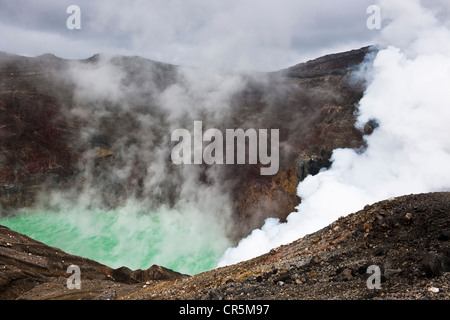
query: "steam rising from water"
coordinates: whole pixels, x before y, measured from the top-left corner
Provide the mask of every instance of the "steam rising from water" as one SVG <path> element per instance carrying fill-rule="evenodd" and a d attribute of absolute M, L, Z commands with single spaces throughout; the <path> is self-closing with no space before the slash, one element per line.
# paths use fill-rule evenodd
<path fill-rule="evenodd" d="M 131 268 L 147 268 L 153 264 L 159 264 L 178 271 L 193 274 L 212 268 L 225 249 L 230 246 L 232 203 L 229 194 L 233 181 L 223 179 L 223 171 L 220 167 L 176 166 L 170 160 L 170 153 L 174 143 L 170 142 L 171 132 L 177 128 L 190 128 L 195 120 L 208 119 L 208 124 L 213 125 L 226 120 L 231 109 L 230 98 L 245 85 L 242 76 L 220 76 L 214 72 L 177 68 L 131 59 L 100 56 L 93 64 L 76 63 L 69 68 L 67 75 L 70 83 L 76 86 L 74 99 L 66 108 L 67 117 L 81 123 L 81 134 L 77 142 L 84 150 L 79 164 L 81 173 L 75 181 L 75 187 L 67 191 L 49 193 L 42 196 L 42 204 L 70 216 L 70 225 L 81 233 L 80 241 L 71 245 L 70 250 L 92 245 L 90 237 L 108 243 L 107 248 L 99 252 L 92 250 L 93 257 L 98 256 L 98 261 L 113 266 L 125 265 Z M 113 162 L 100 155 L 112 152 Z M 66 211 L 71 202 L 75 204 L 75 209 Z"/>
<path fill-rule="evenodd" d="M 68 142 L 79 157 L 77 173 L 66 182 L 71 188 L 54 189 L 52 180 L 48 182 L 48 190 L 41 193 L 38 205 L 32 209 L 23 209 L 13 218 L 3 219 L 1 223 L 45 243 L 113 267 L 146 268 L 155 263 L 184 273 L 193 274 L 213 268 L 225 250 L 236 243 L 232 241 L 239 228 L 233 225 L 234 202 L 230 195 L 238 181 L 234 179 L 226 166 L 174 165 L 170 156 L 175 143 L 170 141 L 173 130 L 183 128 L 192 131 L 194 121 L 203 121 L 205 127 L 230 128 L 235 106 L 235 97 L 245 91 L 249 82 L 263 88 L 267 85 L 266 75 L 260 74 L 256 77 L 250 74 L 226 74 L 215 71 L 176 67 L 134 57 L 122 57 L 99 55 L 85 61 L 70 62 L 66 69 L 47 82 L 43 90 L 51 88 L 62 109 L 63 117 L 75 127 Z M 269 100 L 273 88 L 262 90 Z M 246 169 L 235 167 L 237 171 Z"/>
<path fill-rule="evenodd" d="M 212 216 L 208 216 L 192 205 L 188 205 L 181 211 L 163 206 L 154 212 L 150 212 L 139 204 L 128 203 L 127 205 L 116 209 L 107 210 L 82 208 L 76 205 L 59 210 L 23 210 L 19 216 L 2 220 L 2 223 L 13 229 L 70 253 L 90 258 L 114 268 L 120 267 L 124 265 L 132 269 L 147 268 L 153 264 L 161 265 L 183 273 L 194 274 L 213 268 L 221 254 L 231 244 L 224 233 L 223 226 Z"/>
<path fill-rule="evenodd" d="M 359 106 L 358 126 L 362 127 L 368 120 L 376 120 L 380 126 L 367 139 L 367 149 L 363 151 L 346 149 L 338 149 L 333 152 L 331 169 L 306 178 L 298 187 L 298 193 L 302 200 L 296 211 L 289 215 L 285 224 L 275 219 L 267 219 L 263 227 L 254 231 L 236 247 L 228 249 L 219 262 L 219 266 L 230 264 L 262 254 L 277 246 L 284 244 L 324 227 L 341 216 L 358 210 L 371 203 L 391 197 L 411 193 L 450 190 L 450 130 L 448 124 L 450 120 L 450 90 L 450 51 L 448 47 L 450 42 L 450 30 L 444 23 L 448 20 L 448 11 L 429 10 L 421 6 L 419 1 L 381 1 L 382 14 L 392 21 L 384 28 L 381 42 L 384 47 L 378 53 L 373 61 L 369 61 L 364 75 L 370 82 Z"/>

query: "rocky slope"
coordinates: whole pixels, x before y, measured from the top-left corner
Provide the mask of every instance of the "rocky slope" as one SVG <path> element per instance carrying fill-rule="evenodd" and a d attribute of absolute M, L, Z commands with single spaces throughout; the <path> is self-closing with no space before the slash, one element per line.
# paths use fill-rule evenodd
<path fill-rule="evenodd" d="M 66 298 L 73 299 L 99 298 L 111 287 L 117 288 L 119 292 L 129 292 L 141 287 L 134 284 L 153 280 L 170 280 L 181 279 L 187 276 L 162 267 L 154 265 L 146 270 L 131 270 L 126 267 L 114 269 L 91 260 L 82 257 L 71 255 L 57 248 L 51 247 L 0 225 L 0 299 L 13 299 L 36 295 L 32 298 L 44 299 L 56 297 L 62 299 Z M 67 268 L 72 265 L 80 266 L 82 285 L 81 289 L 67 289 L 67 278 L 74 273 Z M 63 288 L 59 288 L 62 283 Z"/>
<path fill-rule="evenodd" d="M 360 211 L 342 217 L 328 226 L 287 245 L 281 246 L 262 256 L 233 265 L 216 269 L 193 276 L 182 275 L 160 267 L 154 266 L 147 270 L 132 271 L 126 268 L 113 269 L 90 260 L 68 254 L 16 233 L 4 227 L 0 227 L 0 298 L 5 299 L 204 299 L 236 300 L 297 299 L 450 299 L 450 192 L 415 194 L 390 199 L 366 206 Z M 81 270 L 81 289 L 68 289 L 66 284 L 69 274 L 65 273 L 70 264 L 77 264 Z M 367 288 L 368 275 L 367 270 L 370 265 L 379 266 L 381 287 L 372 289 Z"/>

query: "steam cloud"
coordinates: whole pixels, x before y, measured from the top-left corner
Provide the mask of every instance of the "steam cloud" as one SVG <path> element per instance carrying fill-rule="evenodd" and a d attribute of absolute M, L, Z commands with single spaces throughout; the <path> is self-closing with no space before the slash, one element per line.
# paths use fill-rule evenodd
<path fill-rule="evenodd" d="M 427 7 L 417 1 L 380 1 L 384 23 L 379 44 L 381 49 L 374 58 L 365 65 L 361 72 L 368 82 L 368 86 L 360 104 L 357 126 L 361 127 L 370 120 L 375 120 L 380 126 L 368 137 L 366 150 L 337 149 L 333 152 L 331 168 L 314 176 L 308 176 L 298 187 L 298 193 L 302 200 L 296 211 L 289 215 L 286 223 L 280 223 L 277 219 L 269 218 L 261 229 L 257 229 L 240 241 L 237 247 L 228 249 L 220 260 L 219 266 L 229 265 L 264 253 L 277 246 L 288 243 L 329 224 L 341 216 L 361 209 L 364 205 L 403 194 L 450 190 L 450 138 L 449 124 L 450 118 L 450 109 L 448 105 L 450 98 L 450 47 L 449 10 L 448 3 L 442 1 L 427 3 Z"/>
<path fill-rule="evenodd" d="M 220 165 L 175 165 L 171 159 L 171 152 L 176 143 L 170 140 L 173 130 L 184 128 L 192 132 L 196 121 L 203 121 L 205 128 L 237 128 L 235 122 L 236 110 L 240 108 L 240 97 L 251 84 L 261 89 L 263 100 L 269 101 L 281 93 L 288 94 L 290 87 L 269 85 L 267 75 L 244 73 L 220 73 L 214 70 L 177 67 L 135 57 L 97 55 L 87 60 L 71 61 L 63 73 L 49 80 L 62 107 L 63 117 L 76 127 L 70 141 L 79 156 L 77 172 L 69 182 L 72 187 L 55 191 L 50 180 L 48 190 L 41 193 L 37 212 L 49 221 L 66 221 L 67 228 L 74 228 L 79 237 L 70 241 L 64 249 L 82 255 L 87 253 L 80 248 L 92 246 L 92 240 L 107 236 L 104 240 L 114 244 L 113 249 L 93 251 L 92 256 L 113 267 L 125 265 L 131 268 L 145 268 L 152 264 L 160 264 L 189 274 L 204 271 L 205 266 L 196 261 L 209 254 L 214 266 L 223 251 L 233 245 L 239 231 L 234 225 L 235 200 L 232 194 L 245 167 Z M 252 123 L 257 128 L 268 123 Z M 109 234 L 115 234 L 115 239 L 110 239 Z"/>

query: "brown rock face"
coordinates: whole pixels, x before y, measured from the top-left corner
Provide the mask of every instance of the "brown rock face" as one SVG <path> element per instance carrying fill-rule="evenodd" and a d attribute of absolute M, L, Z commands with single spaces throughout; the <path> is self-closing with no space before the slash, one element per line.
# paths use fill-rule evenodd
<path fill-rule="evenodd" d="M 0 142 L 1 146 L 0 165 L 0 204 L 4 210 L 34 205 L 37 192 L 43 188 L 43 183 L 52 177 L 62 182 L 67 177 L 74 173 L 74 165 L 77 161 L 77 155 L 66 139 L 73 128 L 60 114 L 60 107 L 50 92 L 38 90 L 36 86 L 44 75 L 58 70 L 61 66 L 61 60 L 50 56 L 43 56 L 32 59 L 23 58 L 4 54 L 0 54 Z"/>
<path fill-rule="evenodd" d="M 354 127 L 357 104 L 363 95 L 364 85 L 352 78 L 352 73 L 363 61 L 365 56 L 369 51 L 369 47 L 340 54 L 330 55 L 271 74 L 274 88 L 281 83 L 290 88 L 285 95 L 281 94 L 269 102 L 259 99 L 261 92 L 256 89 L 247 94 L 244 99 L 244 106 L 240 112 L 244 114 L 238 122 L 251 127 L 253 117 L 257 117 L 262 124 L 261 127 L 280 128 L 280 139 L 282 147 L 280 169 L 275 176 L 261 176 L 254 167 L 246 170 L 240 183 L 241 188 L 236 188 L 235 197 L 237 201 L 237 213 L 244 227 L 241 236 L 248 231 L 261 226 L 262 221 L 268 217 L 276 217 L 283 221 L 289 213 L 294 211 L 300 200 L 297 194 L 297 185 L 309 174 L 317 174 L 321 168 L 327 168 L 332 164 L 329 160 L 333 150 L 337 148 L 359 148 L 363 146 L 363 133 Z"/>
<path fill-rule="evenodd" d="M 173 204 L 181 196 L 173 166 L 167 153 L 162 158 L 166 157 L 164 173 L 168 178 L 159 185 L 161 190 L 157 193 L 146 194 L 146 179 L 151 173 L 148 168 L 149 159 L 141 155 L 147 152 L 153 156 L 160 146 L 158 142 L 170 136 L 170 114 L 162 107 L 158 107 L 162 94 L 180 85 L 179 68 L 134 57 L 115 57 L 110 61 L 113 66 L 121 70 L 120 86 L 124 93 L 112 91 L 106 96 L 94 97 L 88 85 L 81 93 L 78 83 L 66 76 L 74 62 L 47 55 L 34 58 L 19 57 L 2 53 L 0 57 L 0 141 L 2 149 L 0 157 L 0 204 L 4 215 L 17 208 L 35 205 L 39 194 L 48 190 L 81 189 L 88 180 L 100 190 L 98 198 L 108 207 L 115 206 L 131 195 L 144 198 L 158 198 L 159 203 Z M 353 51 L 330 55 L 280 71 L 261 75 L 242 77 L 243 85 L 226 99 L 229 105 L 226 115 L 212 119 L 204 118 L 205 126 L 219 128 L 263 128 L 280 130 L 280 169 L 274 176 L 260 176 L 260 165 L 223 166 L 219 169 L 225 192 L 230 195 L 237 227 L 232 233 L 233 237 L 240 238 L 256 227 L 260 227 L 266 217 L 277 217 L 283 220 L 300 201 L 296 193 L 298 183 L 308 175 L 317 173 L 321 168 L 330 166 L 329 158 L 334 148 L 358 148 L 363 146 L 363 133 L 354 128 L 356 106 L 363 93 L 364 84 L 353 79 L 353 71 L 362 63 L 369 47 Z M 101 58 L 97 55 L 79 63 L 79 69 L 96 70 L 102 67 Z M 146 117 L 157 120 L 158 125 L 151 131 L 143 131 L 144 125 L 140 121 Z M 77 116 L 77 110 L 96 110 L 100 104 L 102 116 L 97 112 L 88 117 Z M 202 171 L 197 182 L 206 185 L 210 183 L 207 168 Z M 130 169 L 125 177 L 116 175 L 114 179 L 109 178 L 125 165 Z M 130 146 L 140 150 L 133 159 L 125 158 Z M 152 79 L 151 90 L 143 84 L 150 74 Z M 116 94 L 130 95 L 112 100 Z M 142 133 L 149 135 L 146 140 L 141 139 Z M 90 180 L 86 177 L 87 167 L 91 176 Z"/>

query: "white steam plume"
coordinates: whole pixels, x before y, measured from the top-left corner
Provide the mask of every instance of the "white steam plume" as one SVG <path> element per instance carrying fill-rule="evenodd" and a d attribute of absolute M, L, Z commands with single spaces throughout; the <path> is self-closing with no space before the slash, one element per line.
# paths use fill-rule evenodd
<path fill-rule="evenodd" d="M 70 188 L 45 191 L 40 196 L 40 213 L 47 217 L 47 212 L 58 212 L 80 235 L 77 242 L 68 244 L 83 256 L 82 246 L 91 253 L 88 243 L 92 239 L 107 239 L 115 245 L 103 253 L 95 251 L 94 256 L 110 266 L 126 265 L 133 268 L 143 268 L 156 263 L 187 273 L 204 271 L 201 259 L 214 259 L 213 266 L 225 249 L 233 245 L 237 227 L 233 227 L 235 203 L 231 192 L 238 180 L 231 177 L 225 166 L 176 165 L 169 158 L 174 144 L 170 139 L 172 131 L 181 128 L 192 130 L 194 121 L 203 120 L 206 127 L 225 128 L 232 120 L 237 98 L 251 80 L 264 88 L 266 76 L 258 74 L 255 80 L 248 74 L 220 74 L 216 71 L 177 67 L 136 57 L 97 55 L 85 61 L 70 61 L 66 72 L 61 72 L 54 85 L 62 100 L 64 117 L 77 126 L 70 142 L 78 153 L 77 174 L 70 178 Z"/>
<path fill-rule="evenodd" d="M 362 152 L 349 149 L 338 149 L 333 152 L 331 168 L 314 176 L 308 176 L 298 187 L 298 193 L 302 200 L 296 211 L 289 215 L 285 224 L 275 219 L 267 219 L 263 227 L 254 231 L 234 248 L 229 248 L 221 258 L 219 266 L 229 265 L 262 254 L 279 245 L 288 243 L 328 225 L 341 216 L 359 210 L 365 205 L 391 197 L 412 193 L 450 190 L 450 110 L 449 106 L 450 96 L 450 39 L 448 7 L 442 2 L 427 2 L 428 8 L 417 1 L 380 1 L 382 16 L 390 23 L 384 27 L 380 41 L 381 48 L 365 74 L 368 86 L 359 106 L 358 126 L 362 127 L 368 120 L 375 120 L 380 125 L 367 139 L 367 149 Z"/>

